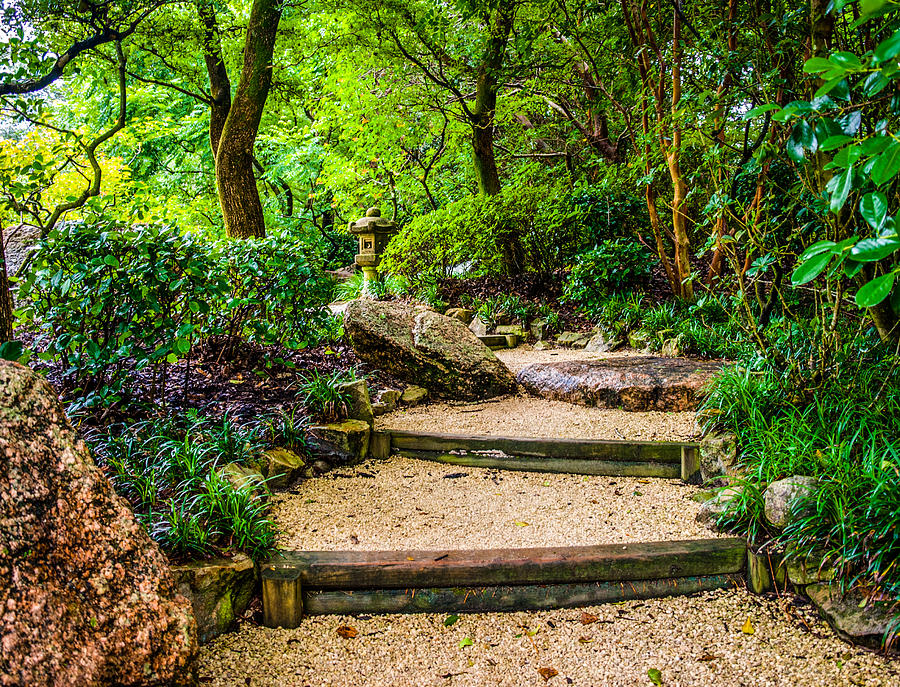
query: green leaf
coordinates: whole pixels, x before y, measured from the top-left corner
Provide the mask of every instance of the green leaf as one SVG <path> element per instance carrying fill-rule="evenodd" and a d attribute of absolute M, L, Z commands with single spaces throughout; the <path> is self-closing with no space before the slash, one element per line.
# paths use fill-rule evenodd
<path fill-rule="evenodd" d="M 459 648 L 463 648 L 474 645 L 474 641 L 470 638 L 466 637 L 459 641 Z"/>
<path fill-rule="evenodd" d="M 830 136 L 820 144 L 820 149 L 824 151 L 830 151 L 841 147 L 854 140 L 851 136 L 843 135 Z"/>
<path fill-rule="evenodd" d="M 104 255 L 103 261 L 106 265 L 118 268 L 120 267 L 120 262 L 116 256 L 110 254 Z"/>
<path fill-rule="evenodd" d="M 877 192 L 873 192 L 865 195 L 860 201 L 859 208 L 862 216 L 873 230 L 880 231 L 884 226 L 887 215 L 887 201 L 883 193 Z"/>
<path fill-rule="evenodd" d="M 450 614 L 443 622 L 444 627 L 450 627 L 459 621 L 459 616 L 455 614 Z"/>
<path fill-rule="evenodd" d="M 856 295 L 856 304 L 860 307 L 871 307 L 880 303 L 889 296 L 893 287 L 895 276 L 893 271 L 870 281 L 860 288 Z"/>
<path fill-rule="evenodd" d="M 885 258 L 900 249 L 900 242 L 895 238 L 869 238 L 858 242 L 850 252 L 850 258 L 859 262 L 874 262 Z"/>
<path fill-rule="evenodd" d="M 825 268 L 831 260 L 833 256 L 829 251 L 816 256 L 800 264 L 795 270 L 792 275 L 792 282 L 794 286 L 805 284 L 816 278 Z"/>
<path fill-rule="evenodd" d="M 166 357 L 167 362 L 171 364 L 174 364 L 178 362 L 178 358 L 176 354 L 174 353 L 169 353 Z"/>
<path fill-rule="evenodd" d="M 842 73 L 841 75 L 830 79 L 817 89 L 814 95 L 815 98 L 819 98 L 830 93 L 842 83 L 845 82 L 845 77 Z"/>
<path fill-rule="evenodd" d="M 847 198 L 852 187 L 852 167 L 848 167 L 840 176 L 836 177 L 836 182 L 833 187 L 829 206 L 831 211 L 836 213 L 840 211 L 846 202 Z"/>
<path fill-rule="evenodd" d="M 877 94 L 890 84 L 890 80 L 880 71 L 876 71 L 871 73 L 865 80 L 863 84 L 863 91 L 867 97 L 871 97 Z"/>
<path fill-rule="evenodd" d="M 803 72 L 810 74 L 814 74 L 832 69 L 834 66 L 829 60 L 821 57 L 814 57 L 808 60 L 807 60 L 803 67 Z"/>
<path fill-rule="evenodd" d="M 655 668 L 649 668 L 648 671 L 648 677 L 653 685 L 659 687 L 663 684 L 661 671 Z"/>
<path fill-rule="evenodd" d="M 873 14 L 879 10 L 886 4 L 886 0 L 860 0 L 860 9 L 862 14 L 865 15 Z"/>
<path fill-rule="evenodd" d="M 876 160 L 871 172 L 871 179 L 877 186 L 881 186 L 891 180 L 900 170 L 900 143 L 894 140 L 880 156 Z"/>
<path fill-rule="evenodd" d="M 833 241 L 823 240 L 809 246 L 801 255 L 798 262 L 804 262 L 817 255 L 827 252 L 832 254 L 836 253 L 835 249 L 838 244 Z"/>
<path fill-rule="evenodd" d="M 743 119 L 745 121 L 753 118 L 768 111 L 776 110 L 780 110 L 781 106 L 773 103 L 769 103 L 758 107 L 753 108 L 744 114 Z"/>
<path fill-rule="evenodd" d="M 896 30 L 892 36 L 878 44 L 874 52 L 874 58 L 877 63 L 882 63 L 887 61 L 900 54 L 900 30 Z"/>

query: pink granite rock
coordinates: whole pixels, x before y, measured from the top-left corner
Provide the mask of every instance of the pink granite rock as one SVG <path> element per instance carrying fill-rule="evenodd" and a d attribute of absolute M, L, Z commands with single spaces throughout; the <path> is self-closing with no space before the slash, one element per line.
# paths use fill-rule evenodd
<path fill-rule="evenodd" d="M 197 652 L 196 628 L 189 601 L 177 593 L 165 556 L 136 520 L 127 503 L 115 493 L 72 428 L 52 388 L 41 377 L 19 364 L 0 361 L 0 685 L 181 685 L 195 682 L 193 665 Z"/>
<path fill-rule="evenodd" d="M 516 380 L 531 393 L 546 398 L 597 407 L 621 408 L 627 411 L 686 411 L 696 409 L 701 398 L 702 389 L 712 376 L 722 368 L 722 362 L 651 356 L 632 356 L 602 360 L 568 361 L 532 364 L 519 371 Z"/>

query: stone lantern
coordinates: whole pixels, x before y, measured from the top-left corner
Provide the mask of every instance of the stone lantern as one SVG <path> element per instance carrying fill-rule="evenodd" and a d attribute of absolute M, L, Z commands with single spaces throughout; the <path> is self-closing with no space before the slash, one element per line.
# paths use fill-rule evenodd
<path fill-rule="evenodd" d="M 359 237 L 359 252 L 355 257 L 355 263 L 362 269 L 364 277 L 363 291 L 368 292 L 371 281 L 376 281 L 378 277 L 377 269 L 383 252 L 391 238 L 398 232 L 397 224 L 391 220 L 382 217 L 379 208 L 374 207 L 368 209 L 364 218 L 349 223 L 349 231 Z"/>

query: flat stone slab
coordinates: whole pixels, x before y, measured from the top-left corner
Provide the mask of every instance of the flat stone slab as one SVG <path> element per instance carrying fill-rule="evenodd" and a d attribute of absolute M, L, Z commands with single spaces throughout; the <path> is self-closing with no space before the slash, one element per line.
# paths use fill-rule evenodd
<path fill-rule="evenodd" d="M 696 409 L 700 401 L 702 389 L 712 376 L 724 367 L 722 362 L 651 356 L 636 356 L 601 360 L 567 361 L 531 364 L 519 371 L 517 381 L 531 393 L 545 398 L 598 407 L 621 408 L 627 411 L 687 411 Z"/>

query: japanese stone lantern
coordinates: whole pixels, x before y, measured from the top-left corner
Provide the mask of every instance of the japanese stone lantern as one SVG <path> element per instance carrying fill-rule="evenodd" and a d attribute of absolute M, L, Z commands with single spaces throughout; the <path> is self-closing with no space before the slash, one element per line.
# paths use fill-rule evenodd
<path fill-rule="evenodd" d="M 398 232 L 397 224 L 391 220 L 382 217 L 379 208 L 374 207 L 368 209 L 364 218 L 349 223 L 349 231 L 359 236 L 359 252 L 355 257 L 355 262 L 362 270 L 364 276 L 363 291 L 368 293 L 370 283 L 379 279 L 377 270 L 383 252 L 391 238 Z"/>

